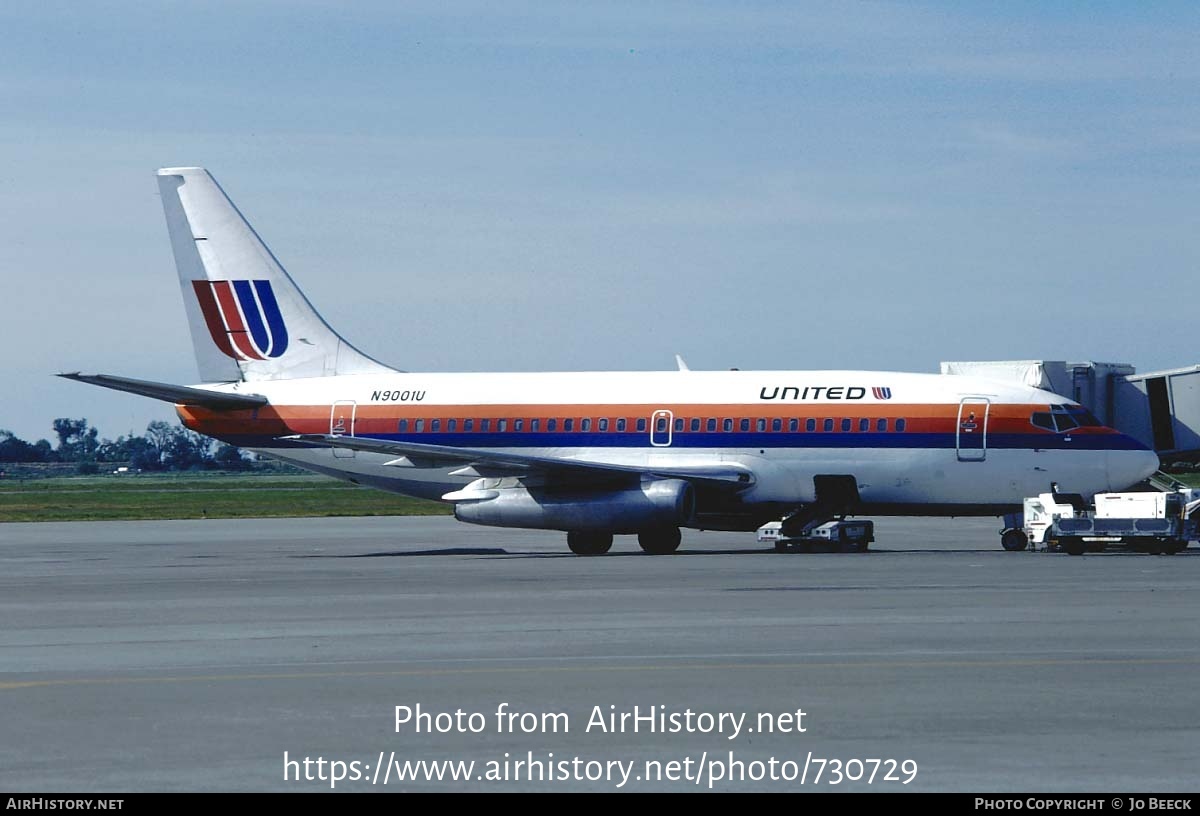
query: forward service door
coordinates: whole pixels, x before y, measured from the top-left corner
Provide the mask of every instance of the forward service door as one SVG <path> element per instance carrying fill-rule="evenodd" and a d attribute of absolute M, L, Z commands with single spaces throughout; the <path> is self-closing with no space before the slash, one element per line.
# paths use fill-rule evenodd
<path fill-rule="evenodd" d="M 985 461 L 987 452 L 987 437 L 990 402 L 986 397 L 968 397 L 962 399 L 958 408 L 955 430 L 957 460 L 965 462 Z"/>
<path fill-rule="evenodd" d="M 329 434 L 335 436 L 354 436 L 354 430 L 356 410 L 356 401 L 337 401 L 332 403 Z M 334 458 L 354 458 L 355 450 L 334 447 L 333 452 Z"/>

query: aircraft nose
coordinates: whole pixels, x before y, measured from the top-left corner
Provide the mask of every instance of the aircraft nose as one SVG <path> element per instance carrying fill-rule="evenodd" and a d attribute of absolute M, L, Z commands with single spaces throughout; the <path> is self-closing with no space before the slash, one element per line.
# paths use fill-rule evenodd
<path fill-rule="evenodd" d="M 1107 472 L 1110 491 L 1116 492 L 1124 490 L 1142 481 L 1155 473 L 1160 467 L 1158 455 L 1153 451 L 1146 449 L 1128 450 L 1109 451 L 1107 457 Z"/>

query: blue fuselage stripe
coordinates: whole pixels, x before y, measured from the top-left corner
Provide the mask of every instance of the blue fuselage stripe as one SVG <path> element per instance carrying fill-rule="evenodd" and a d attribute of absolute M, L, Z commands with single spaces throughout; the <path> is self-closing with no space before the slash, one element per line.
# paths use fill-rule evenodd
<path fill-rule="evenodd" d="M 674 433 L 669 446 L 652 446 L 648 432 L 449 432 L 441 431 L 400 434 L 371 434 L 362 436 L 374 439 L 475 449 L 488 448 L 596 448 L 678 450 L 683 449 L 946 449 L 981 450 L 978 438 L 963 439 L 960 447 L 954 433 L 824 433 L 752 432 Z M 1143 444 L 1123 434 L 987 434 L 986 449 L 994 450 L 1147 450 Z M 248 434 L 226 437 L 245 447 L 269 447 L 274 437 Z"/>

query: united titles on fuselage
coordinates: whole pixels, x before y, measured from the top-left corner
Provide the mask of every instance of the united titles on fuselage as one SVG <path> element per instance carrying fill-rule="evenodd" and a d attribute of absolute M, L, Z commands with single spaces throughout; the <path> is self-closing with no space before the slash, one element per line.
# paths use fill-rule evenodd
<path fill-rule="evenodd" d="M 763 386 L 760 391 L 760 400 L 790 400 L 794 401 L 817 400 L 862 400 L 866 394 L 866 388 L 858 386 L 810 386 L 800 387 L 788 386 L 784 387 L 776 386 L 771 387 Z"/>

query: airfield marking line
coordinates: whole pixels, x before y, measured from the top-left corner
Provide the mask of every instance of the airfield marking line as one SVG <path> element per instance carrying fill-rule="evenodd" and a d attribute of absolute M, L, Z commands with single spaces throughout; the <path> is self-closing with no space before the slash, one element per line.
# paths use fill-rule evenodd
<path fill-rule="evenodd" d="M 944 668 L 998 668 L 1076 666 L 1136 666 L 1200 664 L 1200 656 L 1186 658 L 1068 659 L 969 661 L 889 661 L 785 663 L 658 664 L 623 666 L 534 666 L 331 672 L 258 673 L 181 676 L 106 678 L 88 678 L 0 682 L 0 691 L 52 687 L 96 685 L 155 684 L 272 680 L 386 677 L 421 677 L 540 673 L 711 671 L 733 670 L 748 671 L 821 669 Z"/>

